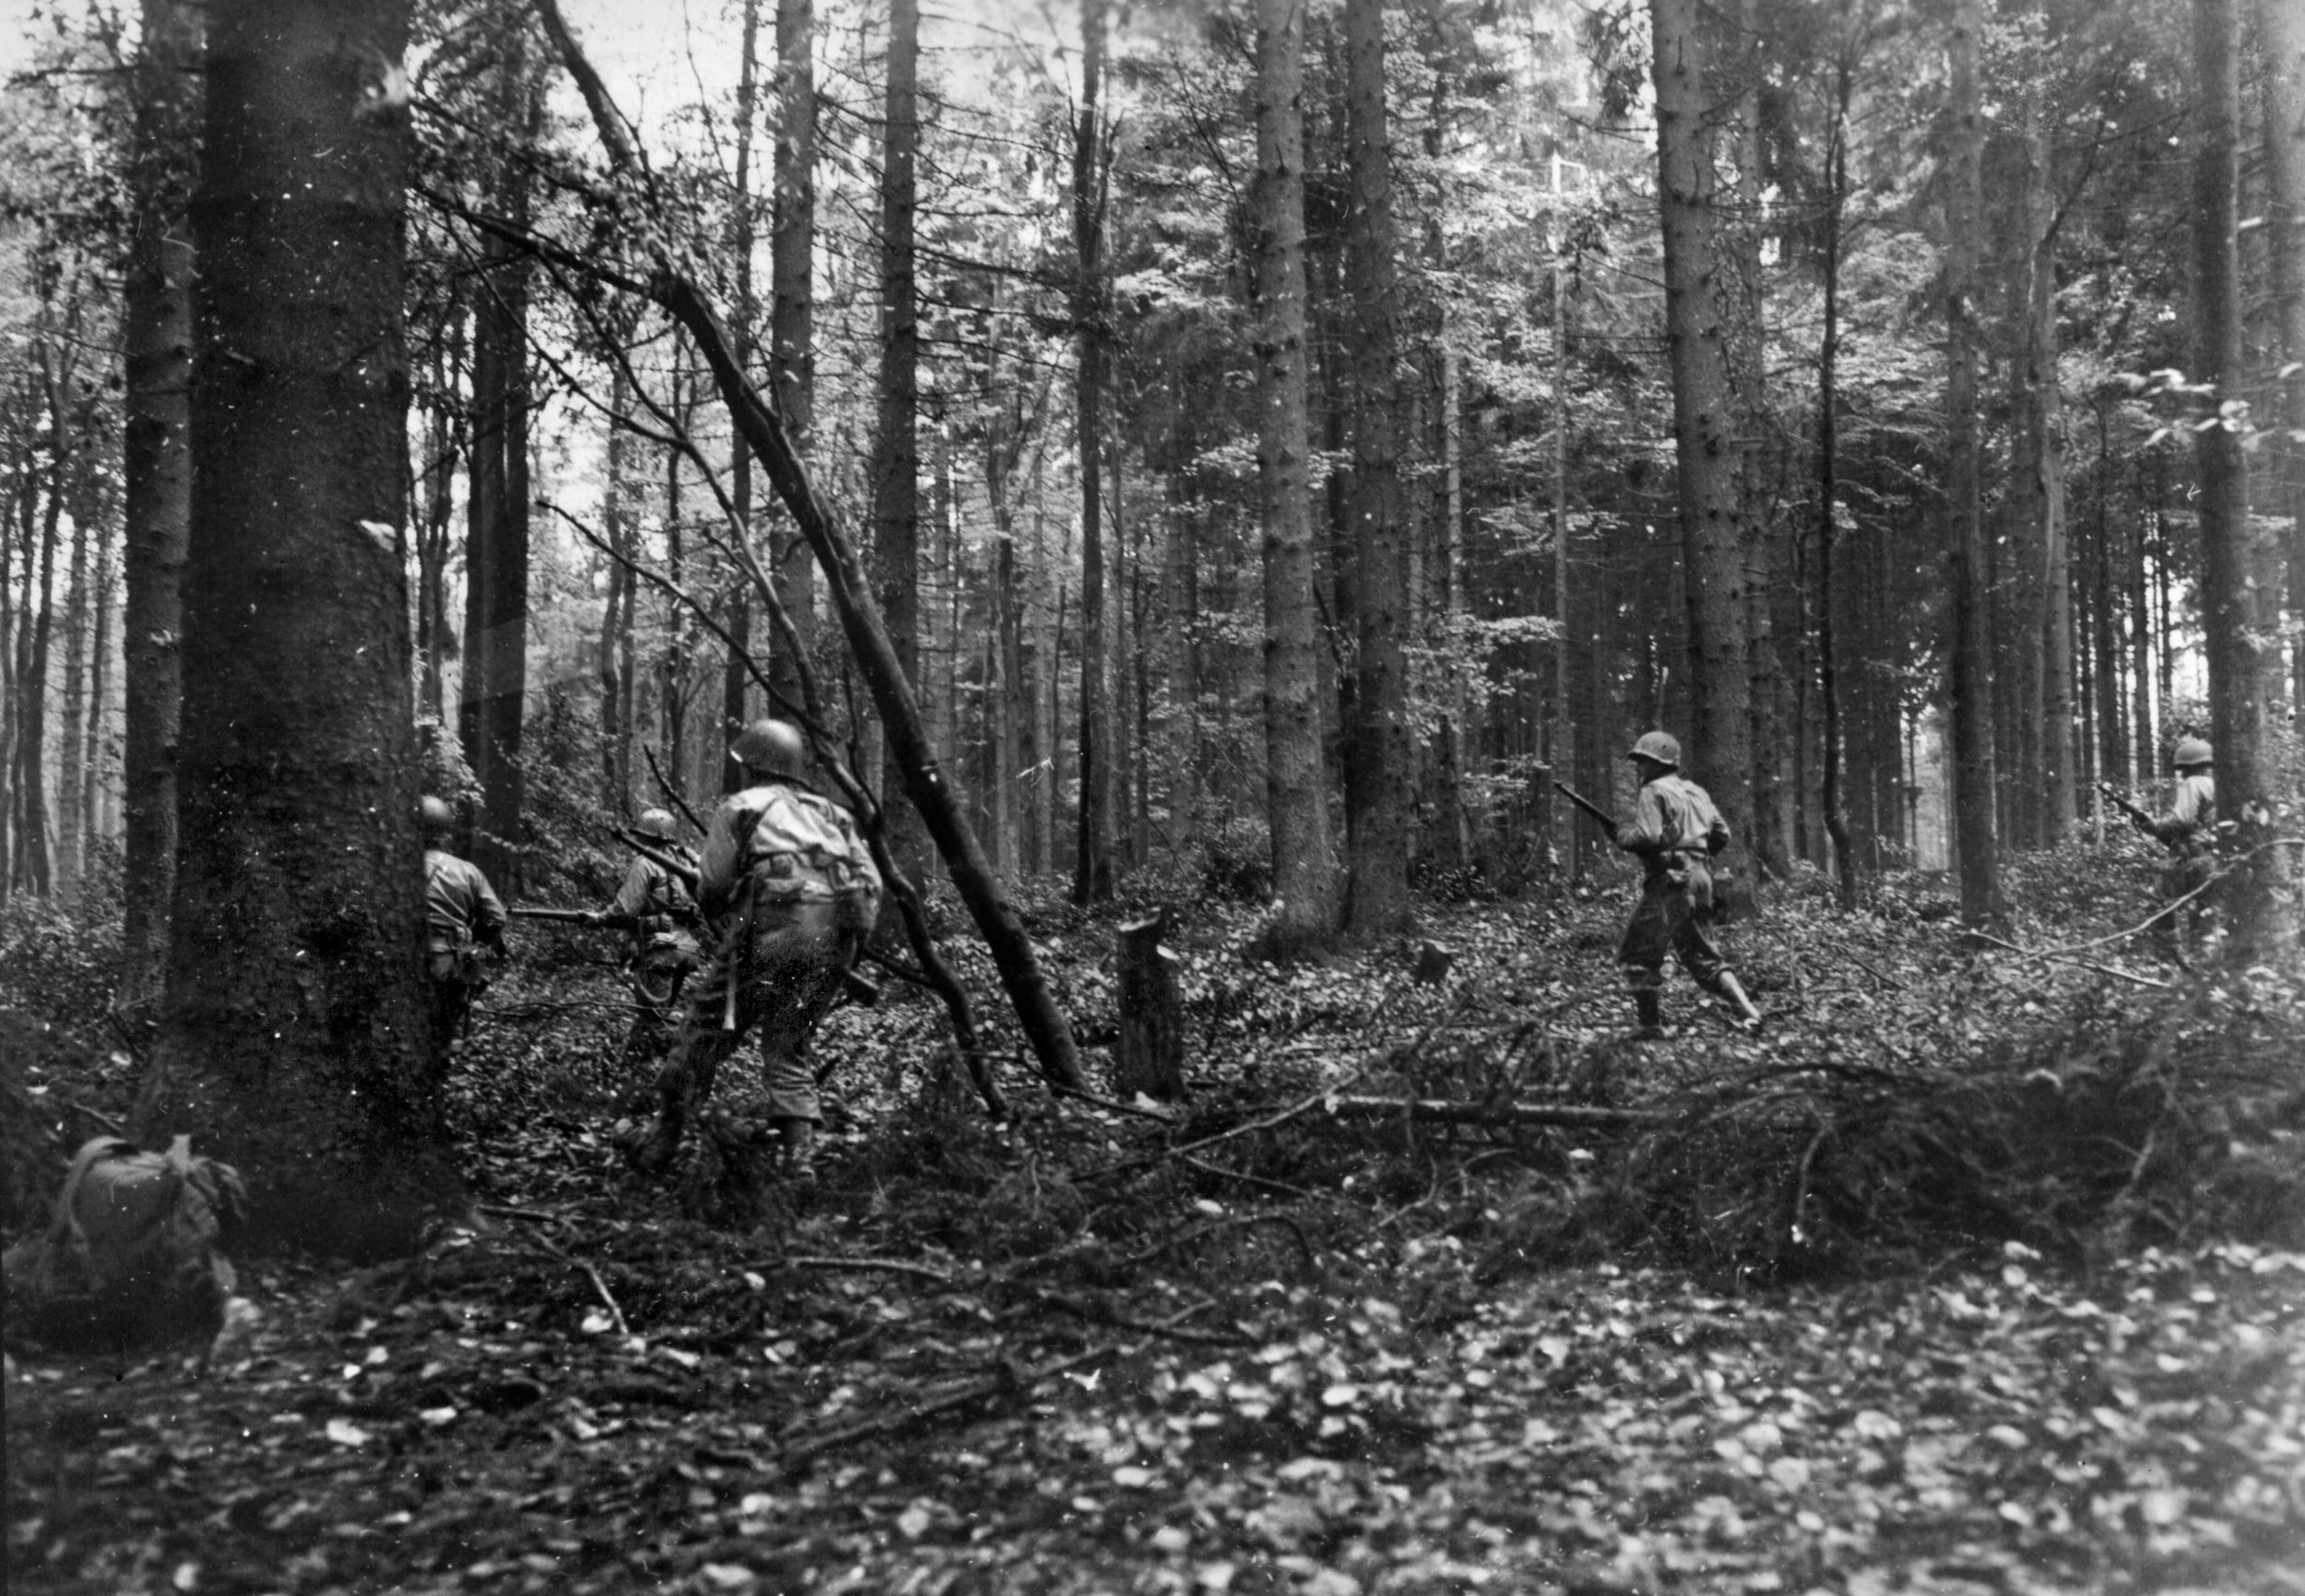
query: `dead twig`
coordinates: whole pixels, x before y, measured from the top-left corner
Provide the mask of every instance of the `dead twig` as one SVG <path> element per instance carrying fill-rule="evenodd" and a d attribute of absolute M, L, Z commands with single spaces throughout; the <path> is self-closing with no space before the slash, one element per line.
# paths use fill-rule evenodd
<path fill-rule="evenodd" d="M 942 1395 L 862 1420 L 786 1447 L 780 1462 L 785 1472 L 793 1473 L 829 1451 L 869 1436 L 904 1428 L 928 1419 L 1004 1393 L 1021 1394 L 1046 1380 L 1088 1362 L 1122 1354 L 1124 1349 L 1107 1346 L 1091 1348 L 1030 1369 L 1005 1367 L 998 1376 L 967 1383 Z M 1166 1334 L 1203 1309 L 1199 1305 L 1144 1328 L 1151 1332 Z"/>
<path fill-rule="evenodd" d="M 1180 1155 L 1179 1161 L 1188 1167 L 1215 1177 L 1259 1186 L 1297 1200 L 1313 1200 L 1317 1195 L 1306 1188 L 1264 1176 L 1227 1168 L 1186 1155 Z"/>
<path fill-rule="evenodd" d="M 2169 990 L 2172 983 L 2129 971 L 2097 961 L 2074 957 L 2053 951 L 2033 950 L 1972 928 L 1963 933 L 1965 937 L 2034 959 L 2074 965 L 2154 989 Z M 2175 909 L 2185 900 L 2172 901 L 2166 913 Z"/>
<path fill-rule="evenodd" d="M 1401 1099 L 1369 1096 L 1330 1096 L 1325 1105 L 1334 1117 L 1402 1118 L 1435 1123 L 1489 1125 L 1543 1125 L 1590 1128 L 1612 1128 L 1665 1123 L 1675 1117 L 1671 1112 L 1572 1105 L 1487 1104 L 1441 1099 Z"/>
<path fill-rule="evenodd" d="M 887 1272 L 909 1274 L 947 1286 L 955 1283 L 952 1275 L 932 1267 L 902 1260 L 869 1258 L 846 1258 L 818 1256 L 790 1256 L 750 1267 L 764 1270 L 782 1268 L 810 1269 L 833 1271 Z"/>
<path fill-rule="evenodd" d="M 620 1336 L 630 1337 L 632 1331 L 621 1307 L 599 1271 L 588 1261 L 573 1256 L 547 1235 L 539 1235 L 535 1238 L 537 1245 L 562 1262 L 582 1271 L 589 1280 Z"/>

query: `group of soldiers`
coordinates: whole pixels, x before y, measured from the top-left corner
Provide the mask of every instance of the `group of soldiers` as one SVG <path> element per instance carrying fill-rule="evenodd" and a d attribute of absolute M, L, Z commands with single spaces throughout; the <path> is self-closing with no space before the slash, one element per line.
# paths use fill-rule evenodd
<path fill-rule="evenodd" d="M 822 1117 L 817 1080 L 800 1049 L 846 980 L 878 915 L 883 881 L 847 810 L 813 790 L 805 739 L 789 723 L 763 718 L 744 728 L 731 750 L 749 781 L 714 811 L 700 857 L 686 853 L 668 811 L 647 810 L 636 828 L 644 841 L 609 909 L 576 917 L 630 931 L 635 1003 L 622 1059 L 635 1070 L 670 1044 L 670 1058 L 656 1078 L 654 1124 L 632 1126 L 620 1141 L 630 1164 L 645 1175 L 662 1174 L 674 1161 L 692 1115 L 710 1093 L 717 1070 L 755 1028 L 761 1033 L 769 1117 L 779 1133 L 785 1174 L 798 1182 L 813 1178 L 813 1142 Z M 1749 1032 L 1764 1022 L 1719 940 L 1715 863 L 1731 840 L 1729 828 L 1706 789 L 1682 774 L 1678 740 L 1652 729 L 1628 750 L 1638 783 L 1632 820 L 1614 824 L 1613 843 L 1643 863 L 1642 890 L 1617 952 L 1643 1038 L 1662 1035 L 1663 964 L 1669 953 L 1727 1007 L 1732 1023 Z M 439 798 L 422 799 L 434 1035 L 460 1034 L 481 977 L 480 950 L 501 952 L 508 913 L 479 869 L 443 847 L 454 814 Z M 2170 810 L 2156 816 L 2119 799 L 2138 825 L 2171 850 L 2157 928 L 2169 951 L 2181 958 L 2182 928 L 2199 933 L 2215 869 L 2216 792 L 2209 743 L 2191 735 L 2177 743 L 2172 762 L 2179 778 Z"/>
<path fill-rule="evenodd" d="M 797 1183 L 814 1178 L 813 1144 L 822 1112 L 816 1076 L 799 1052 L 819 1021 L 835 1001 L 878 916 L 882 887 L 880 872 L 847 810 L 813 790 L 805 739 L 789 723 L 765 718 L 748 725 L 731 747 L 748 779 L 711 816 L 701 857 L 685 852 L 669 812 L 648 810 L 635 827 L 644 840 L 609 908 L 578 916 L 585 923 L 630 932 L 634 1014 L 621 1055 L 628 1068 L 655 1058 L 671 1034 L 670 1057 L 656 1078 L 654 1124 L 635 1125 L 621 1140 L 626 1158 L 642 1174 L 659 1175 L 671 1165 L 693 1112 L 708 1095 L 719 1066 L 757 1029 L 765 1068 L 768 1115 L 780 1139 L 783 1173 Z M 480 952 L 502 953 L 508 912 L 479 868 L 445 849 L 454 813 L 443 799 L 422 799 L 433 1034 L 443 1044 L 463 1032 L 475 993 L 484 985 Z"/>

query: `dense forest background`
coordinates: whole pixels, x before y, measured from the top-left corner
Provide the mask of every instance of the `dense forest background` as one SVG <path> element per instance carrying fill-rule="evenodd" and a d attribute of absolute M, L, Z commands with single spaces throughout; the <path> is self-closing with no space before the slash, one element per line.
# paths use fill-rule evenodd
<path fill-rule="evenodd" d="M 2239 367 L 2205 381 L 2195 227 L 2204 110 L 2189 6 L 1745 5 L 1687 22 L 1692 98 L 1661 131 L 1698 139 L 1696 337 L 1671 327 L 1651 15 L 1641 7 L 1438 3 L 1394 8 L 1304 8 L 1299 122 L 1302 300 L 1259 277 L 1282 187 L 1259 173 L 1259 19 L 1227 6 L 917 16 L 904 6 L 762 2 L 649 19 L 571 10 L 641 130 L 645 182 L 611 202 L 592 127 L 529 7 L 420 7 L 413 24 L 405 549 L 420 715 L 443 776 L 467 785 L 473 852 L 514 894 L 554 888 L 590 818 L 725 786 L 729 729 L 817 678 L 816 717 L 871 790 L 894 790 L 881 736 L 798 535 L 737 446 L 692 337 L 667 313 L 606 293 L 585 257 L 624 224 L 658 228 L 716 300 L 746 369 L 774 392 L 822 500 L 854 533 L 933 750 L 1001 877 L 1072 874 L 1084 899 L 1151 867 L 1254 879 L 1298 887 L 1366 926 L 1401 916 L 1390 875 L 1520 888 L 1576 877 L 1600 839 L 1549 797 L 1554 775 L 1606 799 L 1635 731 L 1676 728 L 1769 880 L 1951 863 L 1957 467 L 1973 478 L 1991 848 L 2050 847 L 2100 818 L 2091 779 L 2148 789 L 2181 729 L 2208 730 L 2199 432 L 2229 428 L 2249 474 L 2241 536 L 2264 724 L 2287 771 L 2299 680 L 2297 70 L 2270 3 L 2237 30 Z M 6 893 L 71 898 L 134 837 L 139 771 L 166 763 L 134 682 L 168 664 L 171 554 L 149 546 L 133 465 L 148 361 L 183 356 L 137 323 L 158 205 L 187 182 L 196 74 L 155 89 L 151 58 L 191 49 L 192 7 L 53 9 L 21 42 L 7 92 L 5 460 Z M 1710 349 L 1722 479 L 1692 535 L 1676 471 L 1673 349 Z M 1302 336 L 1302 456 L 1267 443 L 1269 351 Z M 1301 473 L 1301 518 L 1281 538 L 1259 457 Z"/>

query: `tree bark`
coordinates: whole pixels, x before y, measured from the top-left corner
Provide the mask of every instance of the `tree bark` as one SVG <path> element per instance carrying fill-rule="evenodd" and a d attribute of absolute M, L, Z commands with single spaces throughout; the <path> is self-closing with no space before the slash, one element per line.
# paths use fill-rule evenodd
<path fill-rule="evenodd" d="M 158 999 L 164 976 L 175 855 L 177 732 L 182 692 L 181 598 L 191 492 L 188 452 L 192 243 L 186 207 L 200 107 L 198 64 L 202 12 L 185 0 L 142 0 L 131 193 L 134 220 L 123 307 L 125 380 L 124 464 L 125 597 L 122 620 L 125 685 L 124 743 L 124 833 L 123 962 L 117 1001 L 129 1006 Z"/>
<path fill-rule="evenodd" d="M 751 162 L 757 110 L 760 0 L 742 0 L 739 79 L 736 99 L 735 163 L 727 248 L 736 283 L 730 329 L 741 366 L 751 369 L 759 317 L 753 285 L 752 259 L 755 233 L 751 186 Z M 740 573 L 731 585 L 728 604 L 727 649 L 722 675 L 722 747 L 729 749 L 751 719 L 751 606 Z M 737 520 L 750 527 L 753 497 L 751 455 L 740 438 L 730 439 L 729 493 Z M 722 760 L 720 791 L 730 794 L 742 790 L 750 779 L 743 765 L 732 756 Z"/>
<path fill-rule="evenodd" d="M 1858 861 L 1853 854 L 1842 778 L 1843 752 L 1841 698 L 1838 668 L 1840 641 L 1836 621 L 1835 554 L 1838 530 L 1838 384 L 1842 225 L 1848 182 L 1846 137 L 1853 88 L 1853 67 L 1845 51 L 1837 65 L 1832 124 L 1826 153 L 1823 275 L 1823 323 L 1820 336 L 1817 434 L 1819 509 L 1816 539 L 1818 573 L 1816 586 L 1818 687 L 1822 715 L 1822 810 L 1843 909 L 1855 910 L 1859 893 Z"/>
<path fill-rule="evenodd" d="M 1285 959 L 1324 950 L 1338 925 L 1338 880 L 1329 817 L 1318 701 L 1320 686 L 1309 496 L 1302 77 L 1303 0 L 1257 0 L 1256 99 L 1258 171 L 1249 202 L 1257 319 L 1253 349 L 1258 369 L 1259 514 L 1263 530 L 1264 666 L 1267 805 L 1274 890 L 1279 904 L 1266 939 L 1270 952 Z"/>
<path fill-rule="evenodd" d="M 1102 408 L 1104 383 L 1102 254 L 1104 197 L 1099 100 L 1103 72 L 1105 18 L 1103 0 L 1082 0 L 1083 94 L 1074 131 L 1071 183 L 1075 251 L 1072 308 L 1078 349 L 1075 412 L 1082 491 L 1082 681 L 1078 744 L 1081 781 L 1073 892 L 1074 902 L 1084 904 L 1110 900 L 1113 891 L 1111 735 L 1114 729 L 1105 618 L 1107 581 L 1102 502 Z"/>
<path fill-rule="evenodd" d="M 1952 723 L 1953 804 L 1963 920 L 1972 929 L 1997 930 L 2006 918 L 1999 878 L 1989 592 L 1980 490 L 1978 389 L 1977 257 L 1982 225 L 1982 129 L 1977 64 L 1982 21 L 1980 0 L 1956 0 L 1951 46 L 1954 128 L 1947 184 L 1945 286 L 1948 333 L 1946 514 L 1950 653 L 1949 711 Z"/>
<path fill-rule="evenodd" d="M 1398 297 L 1390 150 L 1385 92 L 1384 19 L 1380 0 L 1347 0 L 1344 20 L 1348 86 L 1348 161 L 1352 196 L 1346 219 L 1346 290 L 1351 304 L 1353 459 L 1350 508 L 1353 529 L 1359 647 L 1350 750 L 1356 778 L 1347 786 L 1355 810 L 1347 827 L 1350 854 L 1349 928 L 1359 934 L 1383 934 L 1405 928 L 1412 916 L 1409 879 L 1410 727 L 1404 615 L 1409 599 L 1408 547 L 1399 485 Z"/>
<path fill-rule="evenodd" d="M 474 409 L 459 737 L 468 763 L 483 792 L 479 812 L 474 816 L 467 852 L 502 893 L 517 893 L 525 785 L 522 763 L 528 608 L 529 508 L 528 472 L 529 413 L 527 328 L 530 266 L 515 248 L 491 239 L 474 311 Z M 524 52 L 514 41 L 499 66 L 499 100 L 508 126 L 529 127 L 540 102 Z M 525 226 L 529 209 L 528 176 L 507 158 L 495 174 L 496 202 L 515 226 Z"/>
<path fill-rule="evenodd" d="M 2238 244 L 2239 66 L 2234 0 L 2193 0 L 2193 49 L 2198 94 L 2193 219 L 2197 288 L 2195 362 L 2214 409 L 2195 432 L 2197 502 L 2202 548 L 2201 597 L 2206 645 L 2220 826 L 2233 825 L 2224 858 L 2230 874 L 2225 892 L 2229 956 L 2241 967 L 2285 954 L 2296 940 L 2281 852 L 2266 701 L 2269 669 L 2279 662 L 2255 606 L 2256 548 L 2249 516 L 2246 468 L 2241 442 L 2242 342 Z"/>
<path fill-rule="evenodd" d="M 1687 679 L 1691 714 L 1684 768 L 1708 789 L 1732 830 L 1732 863 L 1746 858 L 1754 834 L 1750 686 L 1746 633 L 1747 578 L 1731 355 L 1723 327 L 1731 320 L 1720 259 L 1720 225 L 1708 86 L 1710 50 L 1698 0 L 1650 0 L 1658 124 L 1660 200 L 1665 260 L 1667 342 L 1673 376 L 1679 514 L 1687 618 Z"/>
<path fill-rule="evenodd" d="M 2261 77 L 2268 195 L 2266 237 L 2284 378 L 2280 381 L 2280 430 L 2272 456 L 2278 462 L 2278 498 L 2271 507 L 2275 517 L 2287 516 L 2287 597 L 2291 625 L 2305 623 L 2305 443 L 2298 435 L 2305 431 L 2305 8 L 2290 0 L 2258 0 L 2257 11 L 2263 64 Z M 2299 629 L 2292 640 L 2290 695 L 2293 710 L 2305 710 L 2305 629 Z"/>
<path fill-rule="evenodd" d="M 217 0 L 209 6 L 205 160 L 192 211 L 199 262 L 192 405 L 193 498 L 185 623 L 179 865 L 163 1028 L 135 1115 L 140 1140 L 187 1130 L 250 1181 L 249 1250 L 293 1246 L 367 1259 L 413 1248 L 426 1217 L 458 1200 L 460 1181 L 443 1125 L 423 983 L 423 898 L 404 548 L 407 372 L 403 328 L 405 185 L 411 139 L 392 91 L 407 34 L 407 0 Z"/>
<path fill-rule="evenodd" d="M 60 906 L 69 909 L 77 905 L 81 875 L 86 816 L 82 802 L 88 746 L 85 741 L 90 595 L 90 537 L 98 514 L 93 403 L 83 403 L 76 430 L 83 440 L 76 454 L 71 493 L 72 526 L 63 630 L 65 677 L 61 707 L 56 771 L 54 894 Z"/>
<path fill-rule="evenodd" d="M 878 418 L 871 468 L 876 590 L 898 670 L 918 691 L 920 645 L 918 449 L 917 441 L 919 327 L 914 254 L 917 142 L 917 62 L 919 13 L 917 0 L 890 0 L 880 204 L 881 355 L 878 385 Z M 884 727 L 891 768 L 884 772 L 881 798 L 889 820 L 891 850 L 903 869 L 917 872 L 923 862 L 920 833 L 904 804 L 905 779 L 894 771 L 897 733 Z M 935 744 L 923 731 L 922 740 L 933 764 Z"/>
<path fill-rule="evenodd" d="M 777 58 L 774 195 L 771 250 L 771 385 L 794 447 L 806 456 L 812 422 L 814 381 L 813 280 L 817 112 L 813 69 L 814 30 L 813 0 L 778 0 L 775 26 Z M 790 703 L 799 701 L 803 660 L 790 656 L 812 652 L 816 636 L 814 577 L 806 539 L 788 535 L 770 541 L 772 573 L 781 606 L 794 632 L 794 645 L 772 654 L 769 673 L 772 690 Z"/>

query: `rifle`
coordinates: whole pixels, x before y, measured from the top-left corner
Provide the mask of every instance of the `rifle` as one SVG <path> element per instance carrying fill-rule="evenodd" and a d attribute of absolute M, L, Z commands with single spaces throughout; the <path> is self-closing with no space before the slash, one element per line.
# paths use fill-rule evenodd
<path fill-rule="evenodd" d="M 2155 818 L 2115 789 L 2110 783 L 2100 780 L 2095 783 L 2099 791 L 2127 815 L 2133 822 L 2148 834 L 2154 834 Z"/>
<path fill-rule="evenodd" d="M 657 864 L 679 879 L 693 897 L 696 892 L 700 873 L 697 866 L 686 863 L 652 846 L 636 833 L 617 827 L 616 836 L 641 857 Z"/>
<path fill-rule="evenodd" d="M 596 915 L 590 911 L 570 908 L 537 907 L 513 907 L 506 912 L 513 917 L 630 930 L 635 928 L 635 917 L 631 916 Z"/>
<path fill-rule="evenodd" d="M 1562 782 L 1555 780 L 1551 785 L 1595 822 L 1607 828 L 1613 838 L 1616 833 L 1618 822 L 1614 816 Z"/>

